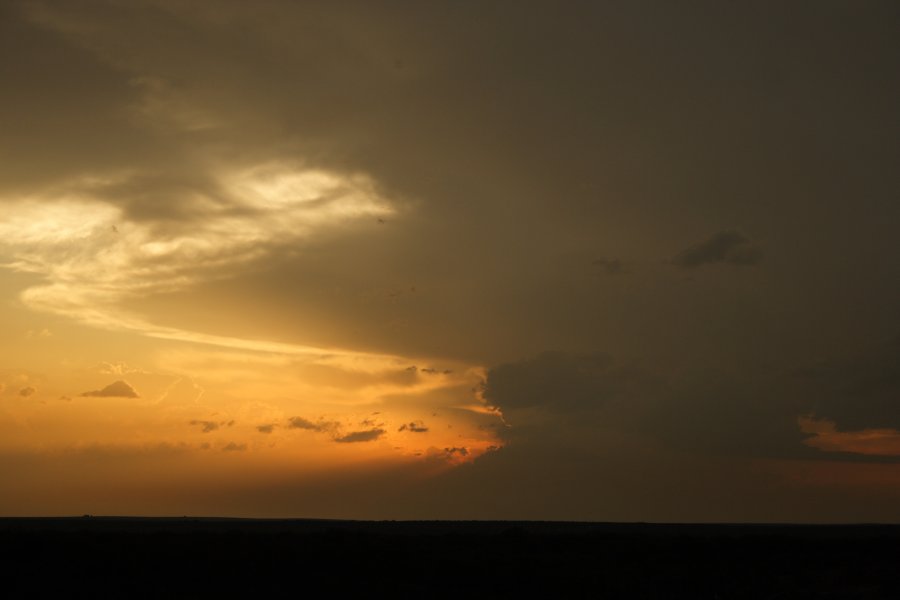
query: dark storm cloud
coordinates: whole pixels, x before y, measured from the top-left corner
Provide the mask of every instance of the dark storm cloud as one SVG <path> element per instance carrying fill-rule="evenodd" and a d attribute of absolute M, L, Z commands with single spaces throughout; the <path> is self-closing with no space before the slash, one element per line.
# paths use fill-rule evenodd
<path fill-rule="evenodd" d="M 543 514 L 547 500 L 563 508 L 563 514 L 592 514 L 601 506 L 600 513 L 628 520 L 628 515 L 655 514 L 652 520 L 715 519 L 722 502 L 730 503 L 726 519 L 771 520 L 777 515 L 786 520 L 832 519 L 838 514 L 863 516 L 868 511 L 897 514 L 879 500 L 891 494 L 881 483 L 859 489 L 855 500 L 844 494 L 854 487 L 841 479 L 839 466 L 867 469 L 894 480 L 897 457 L 866 455 L 843 451 L 823 451 L 804 444 L 810 435 L 800 432 L 798 418 L 822 403 L 818 396 L 835 380 L 811 381 L 824 373 L 745 370 L 740 376 L 708 372 L 672 375 L 665 385 L 653 385 L 656 395 L 637 394 L 620 403 L 587 402 L 589 396 L 608 397 L 609 383 L 602 381 L 609 365 L 577 379 L 570 374 L 586 359 L 557 354 L 552 361 L 534 359 L 503 366 L 502 371 L 549 390 L 566 389 L 583 400 L 576 402 L 542 402 L 544 394 L 533 396 L 525 403 L 506 396 L 531 386 L 497 386 L 491 400 L 502 407 L 509 426 L 503 449 L 478 458 L 470 468 L 456 471 L 437 484 L 436 494 L 465 494 L 474 489 L 482 498 L 508 498 L 503 514 Z M 841 368 L 840 380 L 854 382 L 843 391 L 896 391 L 896 347 L 869 352 Z M 854 425 L 889 426 L 893 411 L 876 411 L 877 404 L 858 406 L 853 393 L 844 393 L 839 404 L 844 414 L 869 414 L 869 420 Z M 818 464 L 829 480 L 808 488 L 796 482 Z M 652 499 L 657 493 L 680 499 L 660 503 Z M 875 362 L 876 367 L 860 372 L 860 366 Z M 568 382 L 575 380 L 580 393 Z M 822 371 L 832 372 L 836 363 Z"/>
<path fill-rule="evenodd" d="M 29 397 L 33 395 L 36 391 L 35 387 L 30 386 L 26 386 L 19 390 L 19 396 L 24 397 Z"/>
<path fill-rule="evenodd" d="M 271 434 L 276 426 L 277 425 L 271 424 L 265 424 L 257 426 L 257 431 L 264 434 Z"/>
<path fill-rule="evenodd" d="M 85 392 L 80 395 L 83 397 L 111 397 L 136 398 L 140 397 L 136 390 L 128 383 L 122 380 L 118 380 L 99 390 Z"/>
<path fill-rule="evenodd" d="M 460 485 L 429 501 L 459 511 L 461 496 L 525 516 L 665 518 L 748 514 L 779 503 L 759 494 L 786 493 L 797 506 L 817 506 L 817 495 L 796 496 L 734 458 L 836 456 L 805 447 L 795 419 L 805 413 L 834 419 L 840 429 L 898 425 L 895 357 L 888 352 L 857 359 L 845 355 L 900 326 L 896 309 L 900 262 L 896 241 L 896 190 L 900 188 L 900 59 L 897 2 L 672 3 L 668 2 L 310 3 L 154 2 L 43 2 L 0 6 L 0 131 L 0 189 L 33 191 L 68 178 L 117 173 L 114 183 L 93 184 L 93 192 L 134 219 L 165 230 L 191 228 L 210 213 L 236 211 L 230 191 L 214 183 L 216 172 L 271 162 L 370 175 L 399 212 L 278 253 L 233 278 L 221 278 L 174 297 L 185 326 L 193 326 L 192 310 L 227 331 L 249 305 L 272 318 L 258 336 L 492 364 L 484 392 L 510 422 L 508 446 L 448 476 Z M 741 269 L 742 280 L 676 279 L 703 268 L 753 266 L 762 260 L 761 239 L 773 269 Z M 595 277 L 623 272 L 617 255 L 646 266 L 672 254 L 673 269 L 638 269 L 626 278 Z M 335 433 L 338 427 L 294 417 L 285 427 Z M 786 378 L 783 372 L 821 356 L 836 357 Z M 738 223 L 754 234 L 720 230 L 723 223 Z M 414 288 L 387 302 L 383 291 Z M 853 506 L 865 508 L 874 496 L 862 494 Z M 615 359 L 591 351 L 597 346 L 613 350 Z M 418 382 L 417 371 L 397 375 Z"/>
<path fill-rule="evenodd" d="M 612 275 L 627 273 L 627 270 L 622 260 L 609 258 L 603 258 L 599 259 L 596 259 L 591 263 L 605 274 Z"/>
<path fill-rule="evenodd" d="M 257 304 L 283 317 L 273 332 L 304 344 L 313 338 L 418 356 L 447 356 L 494 363 L 553 346 L 573 351 L 592 348 L 598 338 L 625 355 L 722 364 L 780 352 L 792 360 L 831 334 L 811 334 L 788 313 L 805 309 L 812 320 L 834 323 L 829 343 L 840 348 L 848 312 L 836 293 L 848 278 L 860 287 L 860 326 L 870 332 L 891 316 L 889 284 L 898 267 L 886 214 L 895 204 L 897 143 L 898 56 L 892 3 L 828 4 L 828 8 L 747 3 L 727 11 L 712 1 L 685 12 L 663 2 L 643 4 L 576 3 L 561 10 L 551 2 L 468 4 L 423 3 L 323 5 L 159 2 L 148 3 L 35 3 L 9 18 L 9 63 L 25 101 L 3 95 L 35 152 L 9 152 L 41 174 L 49 147 L 71 173 L 111 170 L 131 173 L 102 192 L 131 218 L 177 228 L 179 220 L 202 221 L 203 210 L 235 210 L 230 191 L 212 182 L 211 163 L 229 169 L 274 162 L 371 175 L 399 214 L 296 252 L 287 250 L 230 282 L 189 291 L 225 323 L 232 305 Z M 585 264 L 598 254 L 647 262 L 670 255 L 688 239 L 702 240 L 722 222 L 748 223 L 785 270 L 783 278 L 760 283 L 758 314 L 736 320 L 736 300 L 724 289 L 703 289 L 703 295 L 684 294 L 654 273 L 611 291 L 608 278 L 585 277 Z M 758 263 L 760 249 L 737 232 L 723 232 L 674 258 L 683 267 Z M 37 76 L 41 65 L 59 65 L 88 85 L 55 85 L 66 77 Z M 380 290 L 414 288 L 400 303 L 368 301 Z M 594 267 L 605 275 L 622 271 L 618 258 L 605 258 Z M 22 118 L 35 97 L 48 104 L 42 118 Z M 849 232 L 868 232 L 861 243 L 834 244 Z M 578 269 L 559 268 L 566 256 L 579 256 Z M 359 270 L 360 255 L 371 256 L 374 268 Z M 795 343 L 766 344 L 766 335 Z M 89 149 L 70 140 L 94 139 Z"/>
<path fill-rule="evenodd" d="M 810 413 L 832 420 L 841 431 L 871 428 L 891 428 L 900 430 L 900 335 L 891 341 L 871 348 L 855 356 L 839 360 L 831 360 L 795 371 L 792 378 L 794 386 L 809 398 Z"/>
<path fill-rule="evenodd" d="M 0 8 L 0 78 L 4 83 L 4 92 L 0 97 L 0 127 L 4 132 L 3 159 L 0 163 L 0 190 L 42 185 L 102 168 L 127 168 L 137 161 L 144 161 L 155 153 L 154 142 L 125 118 L 127 107 L 138 100 L 139 95 L 122 74 L 109 65 L 97 60 L 89 50 L 24 18 L 23 2 L 4 2 Z"/>
<path fill-rule="evenodd" d="M 247 445 L 242 443 L 240 444 L 234 442 L 230 442 L 222 448 L 223 451 L 228 452 L 241 452 L 247 450 Z"/>
<path fill-rule="evenodd" d="M 334 438 L 334 442 L 343 443 L 368 442 L 376 440 L 386 433 L 383 429 L 377 428 L 376 429 L 357 431 L 351 432 Z"/>
<path fill-rule="evenodd" d="M 607 448 L 603 437 L 647 438 L 671 450 L 706 455 L 771 458 L 838 458 L 845 460 L 879 462 L 882 458 L 842 452 L 825 453 L 803 443 L 810 435 L 801 431 L 798 419 L 811 413 L 834 420 L 850 429 L 899 427 L 896 403 L 890 401 L 900 390 L 900 372 L 896 347 L 877 360 L 870 356 L 838 372 L 825 381 L 814 381 L 821 373 L 802 372 L 811 381 L 799 381 L 797 374 L 772 373 L 738 376 L 704 372 L 680 374 L 672 379 L 635 368 L 620 368 L 607 355 L 571 355 L 559 352 L 545 353 L 533 359 L 496 366 L 488 372 L 484 393 L 486 400 L 502 409 L 510 429 L 499 432 L 513 444 L 540 448 L 563 439 L 580 439 L 580 447 Z"/>
<path fill-rule="evenodd" d="M 679 253 L 672 261 L 676 265 L 686 268 L 694 268 L 707 264 L 724 263 L 736 266 L 746 266 L 758 264 L 762 258 L 762 252 L 751 240 L 739 232 L 732 230 L 720 232 L 701 242 L 693 245 Z"/>
<path fill-rule="evenodd" d="M 705 372 L 687 374 L 670 384 L 670 394 L 645 407 L 634 421 L 635 430 L 650 436 L 661 444 L 674 450 L 691 452 L 697 455 L 770 458 L 813 458 L 821 456 L 820 452 L 803 444 L 808 435 L 801 432 L 797 419 L 807 410 L 805 399 L 791 399 L 782 387 L 777 376 L 768 375 L 761 380 L 743 376 L 737 377 Z"/>
<path fill-rule="evenodd" d="M 597 409 L 612 401 L 620 401 L 634 393 L 637 389 L 654 385 L 654 380 L 644 374 L 615 364 L 612 358 L 605 354 L 572 354 L 561 352 L 546 352 L 531 359 L 499 365 L 488 372 L 484 389 L 484 395 L 488 402 L 504 410 L 534 408 L 563 411 L 577 411 Z"/>

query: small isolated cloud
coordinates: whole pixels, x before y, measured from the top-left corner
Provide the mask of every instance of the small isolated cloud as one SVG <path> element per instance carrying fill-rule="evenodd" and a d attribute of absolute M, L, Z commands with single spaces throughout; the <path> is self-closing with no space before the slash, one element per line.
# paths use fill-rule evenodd
<path fill-rule="evenodd" d="M 99 390 L 85 392 L 80 395 L 83 397 L 111 397 L 134 398 L 139 398 L 140 396 L 132 386 L 123 380 L 119 380 Z"/>
<path fill-rule="evenodd" d="M 370 430 L 356 431 L 339 437 L 336 437 L 334 441 L 341 443 L 368 442 L 376 440 L 386 433 L 383 429 L 378 428 Z"/>
<path fill-rule="evenodd" d="M 52 332 L 45 328 L 40 330 L 29 330 L 26 332 L 26 336 L 28 339 L 43 338 L 52 337 Z"/>
<path fill-rule="evenodd" d="M 274 431 L 275 425 L 273 424 L 265 424 L 257 426 L 257 431 L 264 434 L 270 434 Z"/>
<path fill-rule="evenodd" d="M 469 450 L 465 447 L 449 447 L 444 449 L 444 453 L 447 457 L 451 457 L 455 455 L 462 456 L 468 456 Z"/>
<path fill-rule="evenodd" d="M 319 430 L 319 427 L 314 423 L 304 418 L 300 417 L 293 417 L 288 420 L 288 427 L 294 429 Z"/>
<path fill-rule="evenodd" d="M 426 427 L 422 421 L 413 421 L 415 422 L 405 423 L 397 430 L 400 431 L 407 431 L 415 433 L 423 433 L 429 431 L 428 427 Z"/>
<path fill-rule="evenodd" d="M 230 452 L 235 452 L 233 451 L 241 452 L 247 450 L 247 444 L 238 444 L 234 442 L 230 442 L 225 446 L 223 447 L 223 451 Z"/>
<path fill-rule="evenodd" d="M 627 273 L 624 263 L 619 259 L 601 258 L 593 261 L 592 264 L 596 267 L 604 272 L 605 274 L 612 275 Z"/>
<path fill-rule="evenodd" d="M 219 429 L 220 425 L 219 423 L 214 421 L 200 420 L 193 420 L 188 423 L 193 426 L 200 426 L 203 433 L 208 433 Z"/>
<path fill-rule="evenodd" d="M 33 395 L 36 391 L 35 387 L 30 386 L 26 386 L 19 390 L 19 396 L 24 397 L 29 397 Z"/>
<path fill-rule="evenodd" d="M 318 422 L 314 422 L 302 417 L 292 417 L 288 419 L 287 427 L 291 429 L 298 429 L 309 430 L 318 432 L 333 431 L 340 425 L 336 422 L 319 420 Z"/>
<path fill-rule="evenodd" d="M 758 264 L 762 258 L 762 253 L 758 246 L 740 232 L 733 230 L 727 230 L 718 233 L 703 241 L 689 247 L 676 255 L 672 262 L 683 268 L 695 268 L 706 264 L 723 263 L 738 266 L 748 266 Z"/>

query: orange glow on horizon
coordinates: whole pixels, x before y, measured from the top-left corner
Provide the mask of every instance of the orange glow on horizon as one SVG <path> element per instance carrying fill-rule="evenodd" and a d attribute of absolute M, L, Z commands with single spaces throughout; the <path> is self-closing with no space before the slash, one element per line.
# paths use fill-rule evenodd
<path fill-rule="evenodd" d="M 813 435 L 804 441 L 805 445 L 827 452 L 849 452 L 863 455 L 882 456 L 900 456 L 900 431 L 886 428 L 868 429 L 853 431 L 838 431 L 834 422 L 824 419 L 817 419 L 809 417 L 800 417 L 798 421 L 801 431 Z"/>

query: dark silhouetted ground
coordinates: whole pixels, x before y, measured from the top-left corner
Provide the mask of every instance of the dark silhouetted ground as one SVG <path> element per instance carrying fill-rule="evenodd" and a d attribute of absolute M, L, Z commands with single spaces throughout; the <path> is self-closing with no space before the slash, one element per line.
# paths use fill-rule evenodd
<path fill-rule="evenodd" d="M 677 525 L 514 522 L 371 522 L 292 520 L 85 518 L 62 519 L 0 519 L 0 596 L 12 598 L 64 597 L 125 598 L 283 597 L 297 598 L 336 597 L 513 598 L 529 593 L 544 598 L 900 598 L 900 526 L 807 526 Z"/>

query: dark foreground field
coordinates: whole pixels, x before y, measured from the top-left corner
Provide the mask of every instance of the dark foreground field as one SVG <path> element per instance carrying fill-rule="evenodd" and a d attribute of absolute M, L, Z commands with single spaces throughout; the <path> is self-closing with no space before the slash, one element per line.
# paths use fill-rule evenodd
<path fill-rule="evenodd" d="M 0 595 L 11 598 L 80 596 L 121 598 L 279 597 L 519 597 L 526 593 L 546 598 L 900 598 L 900 526 L 800 526 L 672 525 L 506 522 L 366 522 L 294 520 L 83 518 L 63 519 L 0 519 Z"/>

